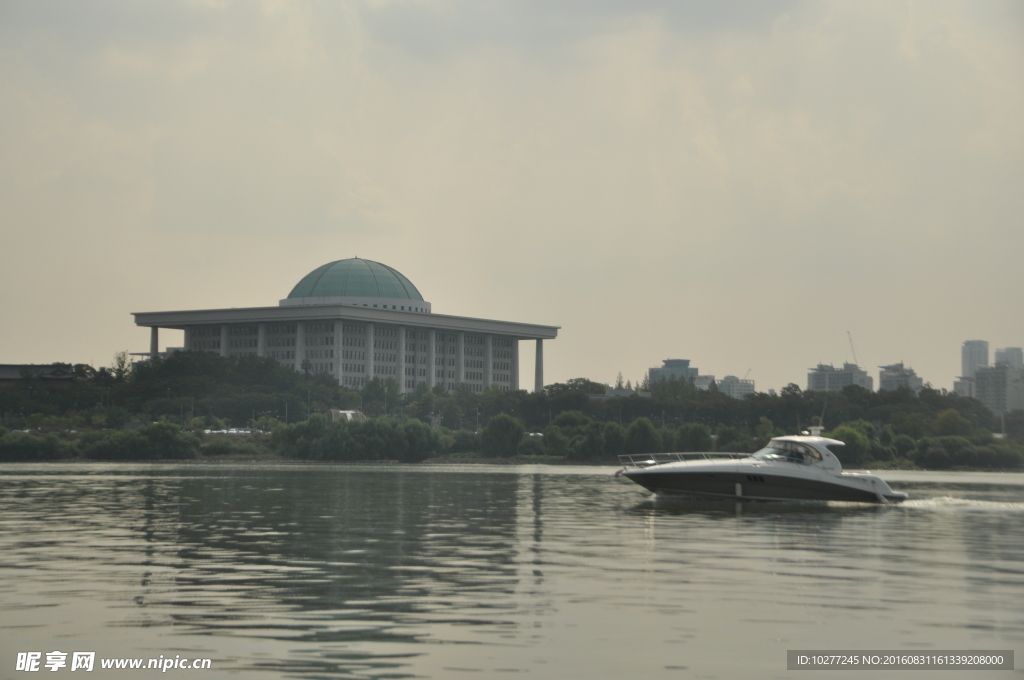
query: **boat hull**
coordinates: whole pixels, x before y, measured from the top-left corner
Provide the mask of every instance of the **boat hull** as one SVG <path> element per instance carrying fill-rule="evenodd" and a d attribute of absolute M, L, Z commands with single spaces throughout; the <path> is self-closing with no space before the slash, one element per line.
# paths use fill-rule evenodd
<path fill-rule="evenodd" d="M 862 488 L 843 482 L 842 476 L 833 480 L 823 477 L 811 478 L 772 474 L 766 470 L 758 470 L 754 475 L 741 471 L 691 471 L 645 469 L 641 470 L 626 470 L 622 473 L 632 481 L 655 493 L 669 495 L 681 495 L 712 498 L 736 498 L 754 500 L 795 501 L 839 501 L 873 503 L 897 503 L 907 499 L 906 494 L 893 492 L 877 493 L 873 488 Z"/>

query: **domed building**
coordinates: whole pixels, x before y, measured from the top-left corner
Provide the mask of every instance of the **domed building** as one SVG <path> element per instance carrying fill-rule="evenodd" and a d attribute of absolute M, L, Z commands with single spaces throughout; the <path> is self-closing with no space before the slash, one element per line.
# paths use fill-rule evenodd
<path fill-rule="evenodd" d="M 519 390 L 519 340 L 536 340 L 535 391 L 543 388 L 543 339 L 555 339 L 559 327 L 434 314 L 430 305 L 406 276 L 384 264 L 358 257 L 326 263 L 303 276 L 277 307 L 133 313 L 136 325 L 151 328 L 150 357 L 159 355 L 159 328 L 184 330 L 184 347 L 166 349 L 217 352 L 223 356 L 244 355 L 268 356 L 299 371 L 331 374 L 341 385 L 358 390 L 374 378 L 393 378 L 404 393 L 422 384 L 429 388 L 442 384 L 449 391 L 462 384 L 477 392 L 496 386 L 503 390 Z"/>

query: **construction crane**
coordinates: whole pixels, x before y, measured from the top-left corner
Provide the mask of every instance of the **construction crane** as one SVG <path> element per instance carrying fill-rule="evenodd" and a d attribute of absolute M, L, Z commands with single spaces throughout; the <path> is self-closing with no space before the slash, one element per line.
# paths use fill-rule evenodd
<path fill-rule="evenodd" d="M 745 374 L 743 379 L 745 380 L 748 378 L 749 374 L 752 370 L 753 369 L 748 368 L 747 372 Z"/>
<path fill-rule="evenodd" d="M 847 331 L 849 341 L 854 360 L 855 365 L 859 366 L 859 361 L 857 357 L 852 338 L 850 331 Z"/>

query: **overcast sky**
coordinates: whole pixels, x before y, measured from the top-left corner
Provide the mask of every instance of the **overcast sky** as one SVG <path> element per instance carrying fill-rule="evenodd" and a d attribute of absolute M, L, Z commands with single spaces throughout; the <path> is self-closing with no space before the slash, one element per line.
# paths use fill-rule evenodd
<path fill-rule="evenodd" d="M 562 332 L 545 346 L 546 383 L 582 376 L 604 382 L 638 378 L 665 358 L 687 358 L 704 373 L 752 377 L 761 391 L 805 380 L 808 366 L 852 360 L 848 330 L 865 367 L 904 361 L 936 387 L 952 387 L 964 339 L 988 339 L 992 348 L 1024 345 L 1022 246 L 1024 242 L 1024 4 L 1017 2 L 709 2 L 587 0 L 298 2 L 209 0 L 0 0 L 0 363 L 88 362 L 106 366 L 117 350 L 146 351 L 149 331 L 133 326 L 131 311 L 275 305 L 303 275 L 325 262 L 355 256 L 384 262 L 404 273 L 440 313 L 559 325 Z M 522 385 L 532 385 L 532 345 L 522 343 Z M 181 332 L 163 331 L 162 344 L 180 344 Z"/>

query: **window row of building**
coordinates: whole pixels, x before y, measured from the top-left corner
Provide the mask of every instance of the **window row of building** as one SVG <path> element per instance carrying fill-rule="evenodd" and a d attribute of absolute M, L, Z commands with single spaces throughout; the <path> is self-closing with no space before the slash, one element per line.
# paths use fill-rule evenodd
<path fill-rule="evenodd" d="M 429 369 L 430 331 L 406 330 L 404 335 L 405 355 L 398 352 L 402 328 L 373 325 L 364 324 L 316 321 L 296 323 L 267 323 L 264 327 L 265 336 L 261 338 L 259 324 L 229 324 L 217 326 L 193 326 L 186 329 L 187 345 L 192 350 L 217 351 L 229 355 L 255 355 L 261 353 L 280 362 L 293 365 L 296 370 L 331 373 L 345 386 L 356 387 L 374 376 L 383 377 L 402 374 L 413 388 L 419 383 L 453 385 L 461 382 L 481 391 L 489 384 L 496 384 L 504 390 L 512 387 L 508 372 L 513 370 L 513 339 L 491 336 L 489 344 L 487 335 L 466 333 L 434 332 L 435 371 L 432 376 Z M 491 378 L 487 378 L 487 345 L 491 344 Z M 373 348 L 381 351 L 372 352 L 373 364 L 368 363 L 367 347 L 371 336 Z M 342 378 L 363 378 L 361 383 Z M 304 347 L 300 353 L 297 349 L 299 343 Z M 343 359 L 342 363 L 335 363 L 333 359 Z M 406 366 L 398 363 L 401 356 Z"/>
<path fill-rule="evenodd" d="M 333 346 L 335 343 L 335 339 L 333 335 L 327 335 L 323 336 L 305 336 L 305 345 L 310 346 L 318 346 L 322 345 Z"/>

